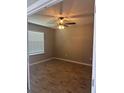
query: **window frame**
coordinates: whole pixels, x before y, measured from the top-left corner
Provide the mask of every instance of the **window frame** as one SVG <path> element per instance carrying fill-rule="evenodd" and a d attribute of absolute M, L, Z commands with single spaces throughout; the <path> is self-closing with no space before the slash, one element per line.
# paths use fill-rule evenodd
<path fill-rule="evenodd" d="M 28 33 L 28 39 L 27 46 L 28 44 L 27 49 L 28 47 L 27 51 L 28 49 L 28 55 L 30 56 L 34 55 L 38 55 L 42 54 L 40 55 L 45 54 L 45 33 L 40 31 L 29 30 Z M 29 52 L 29 32 L 34 32 L 43 33 L 43 51 L 36 52 L 32 53 Z"/>

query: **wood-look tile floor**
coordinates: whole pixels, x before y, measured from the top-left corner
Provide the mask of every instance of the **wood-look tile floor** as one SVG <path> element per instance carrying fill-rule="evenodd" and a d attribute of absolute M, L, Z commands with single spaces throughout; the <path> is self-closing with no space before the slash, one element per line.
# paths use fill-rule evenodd
<path fill-rule="evenodd" d="M 30 71 L 31 87 L 31 93 L 91 93 L 91 73 L 92 71 L 91 67 L 80 65 L 73 63 L 66 62 L 58 60 L 54 60 L 50 61 L 42 63 L 36 65 L 30 66 Z"/>

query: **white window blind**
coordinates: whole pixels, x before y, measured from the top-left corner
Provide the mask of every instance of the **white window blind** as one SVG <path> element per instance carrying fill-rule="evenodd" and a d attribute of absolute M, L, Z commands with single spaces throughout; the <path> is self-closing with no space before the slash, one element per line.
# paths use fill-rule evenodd
<path fill-rule="evenodd" d="M 44 52 L 44 32 L 28 31 L 28 51 L 29 55 L 43 54 Z"/>

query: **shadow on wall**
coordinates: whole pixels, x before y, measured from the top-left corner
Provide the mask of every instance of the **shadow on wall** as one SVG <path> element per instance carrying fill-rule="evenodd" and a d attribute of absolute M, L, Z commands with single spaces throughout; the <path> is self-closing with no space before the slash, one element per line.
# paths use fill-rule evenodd
<path fill-rule="evenodd" d="M 44 32 L 45 38 L 44 40 L 45 44 L 45 52 L 46 53 L 42 54 L 31 56 L 29 58 L 30 63 L 34 63 L 34 62 L 53 57 L 67 59 L 80 62 L 83 63 L 92 64 L 92 55 L 93 39 L 93 25 L 91 24 L 84 25 L 82 26 L 74 27 L 70 27 L 66 29 L 59 31 L 61 30 L 56 30 L 41 26 L 40 26 L 33 24 L 28 23 L 28 30 L 39 31 Z"/>
<path fill-rule="evenodd" d="M 92 55 L 93 39 L 93 25 L 91 24 L 87 24 L 89 25 L 85 25 L 77 27 L 71 27 L 66 29 L 62 31 L 59 30 L 55 32 L 55 57 L 60 58 L 72 60 L 85 63 L 92 64 Z"/>

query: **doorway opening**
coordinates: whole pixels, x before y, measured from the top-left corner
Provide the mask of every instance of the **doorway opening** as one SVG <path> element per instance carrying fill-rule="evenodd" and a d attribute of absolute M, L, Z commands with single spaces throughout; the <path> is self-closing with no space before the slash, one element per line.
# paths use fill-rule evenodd
<path fill-rule="evenodd" d="M 28 75 L 29 93 L 91 93 L 92 77 L 92 72 L 93 44 L 94 22 L 94 0 L 45 0 L 47 1 L 39 0 L 28 0 L 28 49 L 29 63 L 28 61 L 29 68 Z"/>

